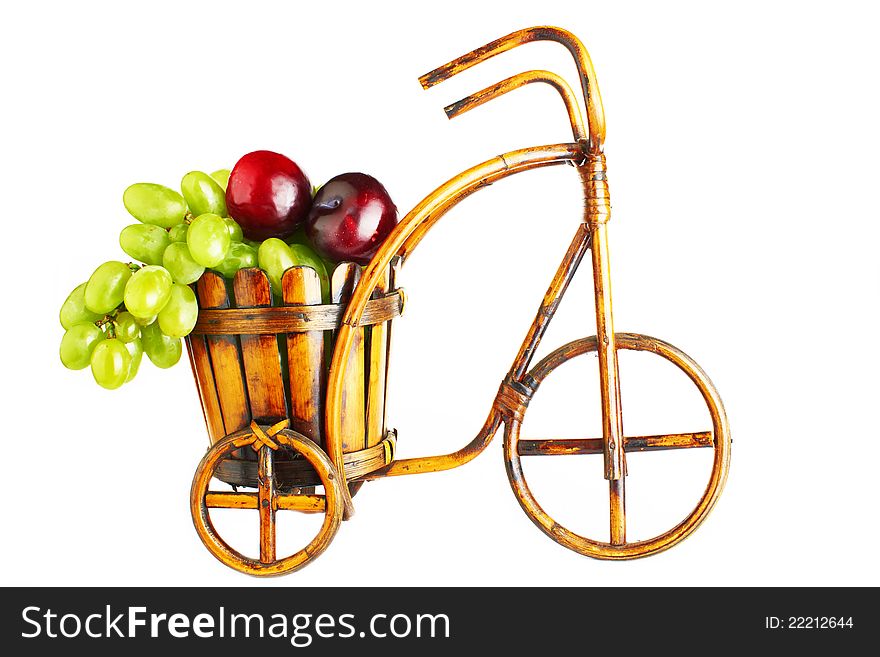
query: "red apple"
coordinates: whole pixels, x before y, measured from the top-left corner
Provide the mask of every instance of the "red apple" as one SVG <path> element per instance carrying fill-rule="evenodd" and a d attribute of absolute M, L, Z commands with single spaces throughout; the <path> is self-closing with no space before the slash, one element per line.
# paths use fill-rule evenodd
<path fill-rule="evenodd" d="M 306 217 L 311 203 L 311 187 L 309 179 L 296 163 L 283 155 L 269 151 L 256 151 L 243 156 L 236 164 L 230 173 L 226 193 L 226 201 L 229 214 L 241 227 L 245 237 L 251 240 L 261 241 L 271 237 L 283 238 L 289 236 Z"/>
<path fill-rule="evenodd" d="M 353 172 L 337 175 L 320 188 L 314 199 L 306 223 L 306 233 L 314 248 L 323 258 L 336 262 L 348 261 L 366 265 L 398 222 L 397 209 L 383 185 L 367 174 Z"/>

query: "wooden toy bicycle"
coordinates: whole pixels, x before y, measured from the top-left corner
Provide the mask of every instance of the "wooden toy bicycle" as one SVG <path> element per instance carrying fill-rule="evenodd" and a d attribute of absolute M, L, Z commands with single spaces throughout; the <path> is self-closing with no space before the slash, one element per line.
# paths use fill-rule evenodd
<path fill-rule="evenodd" d="M 603 559 L 628 559 L 655 554 L 683 540 L 705 519 L 721 493 L 729 469 L 730 436 L 722 401 L 706 374 L 690 357 L 666 342 L 640 334 L 616 333 L 613 327 L 607 232 L 610 208 L 603 144 L 606 126 L 595 74 L 587 51 L 575 36 L 559 28 L 539 27 L 516 31 L 438 68 L 419 79 L 426 89 L 480 62 L 525 43 L 547 39 L 565 45 L 577 64 L 586 112 L 586 122 L 572 90 L 562 78 L 548 71 L 523 72 L 446 107 L 450 119 L 523 85 L 543 81 L 557 90 L 565 104 L 573 135 L 573 142 L 531 147 L 506 153 L 466 170 L 437 188 L 404 217 L 364 270 L 345 262 L 332 275 L 332 304 L 322 304 L 320 284 L 313 269 L 292 268 L 282 277 L 281 303 L 275 306 L 266 276 L 257 268 L 238 272 L 229 291 L 223 279 L 208 271 L 197 284 L 201 314 L 188 346 L 212 445 L 196 470 L 191 492 L 191 510 L 198 534 L 209 551 L 228 566 L 252 575 L 274 575 L 296 570 L 321 554 L 353 511 L 352 498 L 365 480 L 452 469 L 468 462 L 483 451 L 504 424 L 504 458 L 509 481 L 524 512 L 549 538 L 579 553 Z M 395 432 L 386 429 L 385 400 L 391 320 L 401 313 L 405 298 L 397 283 L 402 263 L 438 220 L 464 197 L 499 179 L 534 168 L 560 164 L 575 165 L 583 185 L 586 210 L 511 367 L 503 379 L 483 427 L 466 446 L 448 455 L 394 460 Z M 626 452 L 711 447 L 714 457 L 708 485 L 693 511 L 673 528 L 649 540 L 629 542 L 626 535 L 625 490 Z M 623 432 L 617 353 L 620 349 L 651 352 L 675 364 L 699 390 L 711 416 L 711 431 L 631 437 Z M 610 540 L 600 541 L 578 535 L 553 520 L 535 499 L 523 475 L 521 457 L 602 453 L 610 500 Z M 566 360 L 594 351 L 598 354 L 602 415 L 602 438 L 530 440 L 519 437 L 528 404 L 544 379 Z M 567 343 L 530 368 L 537 347 L 583 257 L 591 252 L 597 335 Z M 256 509 L 260 515 L 259 558 L 248 558 L 228 545 L 215 530 L 208 511 L 213 508 Z M 320 530 L 307 546 L 290 556 L 276 557 L 275 513 L 283 509 L 324 515 Z M 232 492 L 209 491 L 212 476 L 233 486 Z M 328 374 L 324 350 L 334 345 Z"/>

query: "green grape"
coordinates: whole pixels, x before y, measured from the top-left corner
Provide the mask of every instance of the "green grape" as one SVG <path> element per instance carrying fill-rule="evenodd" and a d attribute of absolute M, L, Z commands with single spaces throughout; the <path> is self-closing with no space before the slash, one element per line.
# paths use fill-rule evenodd
<path fill-rule="evenodd" d="M 324 267 L 325 273 L 330 274 L 335 267 L 335 263 L 322 257 L 313 250 L 310 239 L 308 238 L 304 225 L 300 225 L 292 234 L 285 239 L 286 243 L 292 247 L 295 245 L 304 245 L 315 257 L 321 261 Z M 320 275 L 322 270 L 316 269 Z M 322 285 L 324 280 L 322 275 Z"/>
<path fill-rule="evenodd" d="M 223 217 L 227 216 L 227 209 L 224 189 L 209 175 L 199 171 L 193 171 L 186 174 L 181 181 L 181 191 L 188 206 L 194 216 L 210 213 Z"/>
<path fill-rule="evenodd" d="M 205 267 L 215 267 L 223 261 L 231 244 L 231 240 L 228 228 L 220 216 L 211 213 L 199 215 L 190 225 L 187 234 L 187 245 L 194 260 Z"/>
<path fill-rule="evenodd" d="M 172 244 L 166 249 L 163 260 L 163 265 L 171 275 L 175 283 L 190 284 L 199 279 L 205 268 L 194 260 L 191 255 L 188 246 L 184 243 L 177 242 Z"/>
<path fill-rule="evenodd" d="M 141 262 L 152 265 L 158 265 L 162 263 L 162 256 L 170 241 L 168 231 L 159 226 L 144 224 L 129 225 L 120 232 L 119 242 L 122 250 L 131 257 Z"/>
<path fill-rule="evenodd" d="M 248 239 L 244 238 L 241 242 L 251 247 L 256 251 L 258 250 L 262 243 L 263 242 Z"/>
<path fill-rule="evenodd" d="M 169 228 L 183 221 L 187 210 L 186 204 L 183 197 L 175 191 L 162 185 L 150 183 L 136 183 L 126 189 L 123 196 L 123 204 L 130 214 L 143 223 Z"/>
<path fill-rule="evenodd" d="M 172 278 L 169 272 L 163 267 L 151 265 L 140 269 L 132 275 L 125 288 L 124 295 L 124 300 L 126 308 L 131 314 L 142 319 L 157 315 L 164 307 L 170 298 L 172 282 Z"/>
<path fill-rule="evenodd" d="M 182 351 L 182 344 L 180 338 L 170 338 L 163 333 L 156 322 L 142 329 L 142 343 L 144 351 L 153 364 L 164 369 L 172 366 L 179 361 Z"/>
<path fill-rule="evenodd" d="M 95 347 L 104 337 L 102 330 L 92 323 L 80 323 L 72 326 L 66 331 L 61 341 L 59 353 L 62 362 L 65 367 L 75 370 L 83 369 L 89 365 L 92 351 Z"/>
<path fill-rule="evenodd" d="M 144 327 L 149 325 L 156 321 L 158 315 L 154 315 L 142 318 L 138 317 L 134 317 L 136 321 L 139 326 Z"/>
<path fill-rule="evenodd" d="M 130 343 L 140 337 L 140 328 L 135 317 L 129 312 L 121 312 L 114 319 L 115 327 L 116 337 L 124 343 Z"/>
<path fill-rule="evenodd" d="M 190 334 L 198 318 L 198 305 L 195 294 L 189 286 L 175 283 L 173 284 L 169 301 L 158 315 L 158 324 L 162 332 L 167 336 L 173 338 L 180 338 Z"/>
<path fill-rule="evenodd" d="M 128 375 L 126 378 L 126 383 L 134 379 L 138 371 L 144 352 L 142 342 L 139 338 L 125 344 L 131 358 Z"/>
<path fill-rule="evenodd" d="M 305 231 L 305 226 L 302 224 L 295 229 L 293 233 L 283 240 L 289 245 L 298 244 L 309 244 L 310 242 Z"/>
<path fill-rule="evenodd" d="M 230 238 L 232 242 L 241 242 L 243 239 L 243 233 L 241 228 L 239 224 L 230 218 L 226 217 L 224 221 L 228 229 L 230 234 Z"/>
<path fill-rule="evenodd" d="M 226 169 L 220 169 L 211 173 L 210 175 L 224 191 L 226 191 L 230 174 L 230 170 Z"/>
<path fill-rule="evenodd" d="M 124 263 L 116 261 L 110 261 L 102 264 L 94 271 L 86 285 L 84 296 L 85 305 L 88 310 L 103 315 L 112 311 L 123 301 L 124 291 L 128 282 L 132 275 L 131 269 Z"/>
<path fill-rule="evenodd" d="M 281 295 L 281 277 L 287 269 L 298 264 L 295 260 L 289 246 L 279 238 L 269 238 L 262 243 L 258 251 L 258 264 L 268 275 L 274 294 Z"/>
<path fill-rule="evenodd" d="M 244 268 L 257 267 L 257 250 L 250 246 L 240 242 L 233 242 L 225 259 L 220 264 L 213 268 L 227 278 L 233 278 L 236 272 Z"/>
<path fill-rule="evenodd" d="M 116 389 L 124 384 L 130 372 L 131 356 L 125 344 L 117 339 L 109 338 L 99 342 L 92 352 L 90 361 L 92 374 L 96 382 L 101 386 L 107 389 Z"/>
<path fill-rule="evenodd" d="M 85 307 L 85 290 L 87 283 L 82 283 L 73 290 L 62 305 L 59 315 L 60 322 L 63 328 L 68 329 L 72 326 L 79 323 L 92 323 L 102 319 L 103 315 L 92 312 Z"/>
<path fill-rule="evenodd" d="M 188 229 L 188 224 L 184 223 L 176 225 L 169 230 L 169 238 L 171 243 L 180 242 L 186 242 L 187 233 Z"/>
<path fill-rule="evenodd" d="M 324 303 L 329 303 L 330 287 L 330 282 L 328 273 L 324 260 L 319 257 L 310 247 L 304 244 L 293 244 L 288 246 L 297 265 L 310 267 L 315 270 L 321 283 L 322 297 Z"/>

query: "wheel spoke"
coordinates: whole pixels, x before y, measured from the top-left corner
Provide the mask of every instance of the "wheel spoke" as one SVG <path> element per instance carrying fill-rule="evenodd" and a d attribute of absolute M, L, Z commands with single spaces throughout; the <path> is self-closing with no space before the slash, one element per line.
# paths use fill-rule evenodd
<path fill-rule="evenodd" d="M 625 477 L 621 476 L 619 479 L 609 480 L 610 529 L 610 541 L 611 545 L 622 545 L 626 544 L 626 526 L 625 503 Z"/>
<path fill-rule="evenodd" d="M 711 431 L 652 435 L 625 437 L 624 442 L 626 452 L 641 452 L 714 446 L 713 435 Z M 518 456 L 545 456 L 599 454 L 603 453 L 603 441 L 600 437 L 586 439 L 542 439 L 520 440 L 517 446 Z"/>
<path fill-rule="evenodd" d="M 260 449 L 258 474 L 259 488 L 258 493 L 260 521 L 260 561 L 267 564 L 276 561 L 276 552 L 275 548 L 276 538 L 275 516 L 276 500 L 276 484 L 274 474 L 274 454 L 271 448 L 265 445 Z"/>
<path fill-rule="evenodd" d="M 205 495 L 205 503 L 208 508 L 225 508 L 248 509 L 258 509 L 258 497 L 256 493 L 246 493 L 238 492 L 234 493 L 218 492 L 209 492 Z"/>
<path fill-rule="evenodd" d="M 256 510 L 259 506 L 258 493 L 238 492 L 234 493 L 209 491 L 206 495 L 205 500 L 207 508 L 251 509 Z M 304 513 L 324 513 L 326 506 L 326 500 L 324 495 L 305 494 L 278 494 L 276 498 L 276 509 L 296 511 Z"/>
<path fill-rule="evenodd" d="M 326 508 L 326 497 L 322 495 L 307 494 L 309 495 L 278 495 L 276 498 L 276 507 L 280 510 L 291 510 L 306 513 L 324 513 Z"/>

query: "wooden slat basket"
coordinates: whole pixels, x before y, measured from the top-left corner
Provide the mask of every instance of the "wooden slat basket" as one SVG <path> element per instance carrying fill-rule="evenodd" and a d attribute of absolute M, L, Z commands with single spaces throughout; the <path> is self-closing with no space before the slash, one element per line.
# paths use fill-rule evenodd
<path fill-rule="evenodd" d="M 198 323 L 186 341 L 211 444 L 248 427 L 252 421 L 267 426 L 288 418 L 291 428 L 326 449 L 323 432 L 327 373 L 337 328 L 362 269 L 353 263 L 342 263 L 333 271 L 330 282 L 330 303 L 322 303 L 321 283 L 315 269 L 294 266 L 283 274 L 280 290 L 274 294 L 266 274 L 261 269 L 242 269 L 229 281 L 209 270 L 194 285 L 200 308 Z M 359 328 L 346 375 L 341 413 L 346 476 L 357 487 L 357 479 L 392 462 L 394 454 L 394 434 L 386 430 L 385 403 L 391 319 L 401 314 L 403 293 L 393 288 L 393 270 L 389 270 L 369 303 Z M 315 470 L 298 453 L 279 451 L 274 474 L 280 491 L 308 493 L 321 482 Z M 235 487 L 258 487 L 258 454 L 250 448 L 241 448 L 218 466 L 214 476 Z"/>

